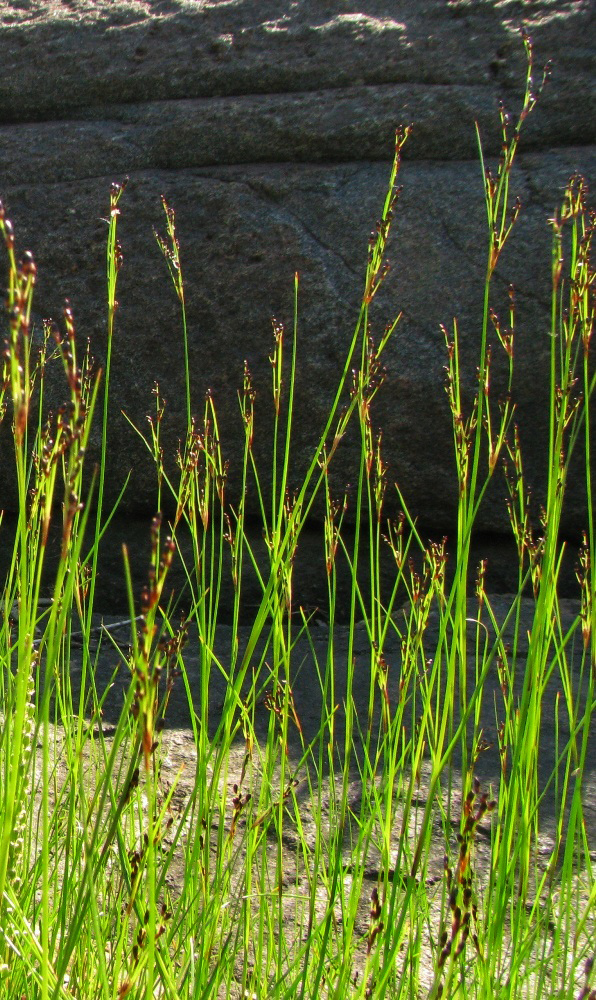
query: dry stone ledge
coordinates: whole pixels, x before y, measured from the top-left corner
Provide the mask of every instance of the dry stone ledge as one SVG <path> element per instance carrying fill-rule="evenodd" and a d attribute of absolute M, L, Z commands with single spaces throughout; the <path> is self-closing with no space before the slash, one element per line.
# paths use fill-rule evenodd
<path fill-rule="evenodd" d="M 233 4 L 212 0 L 90 0 L 17 0 L 0 4 L 0 58 L 3 68 L 0 95 L 3 121 L 53 120 L 81 108 L 101 110 L 102 106 L 217 96 L 278 95 L 360 86 L 399 84 L 424 85 L 428 95 L 427 116 L 432 120 L 440 106 L 443 87 L 484 88 L 493 98 L 507 91 L 517 94 L 524 61 L 517 34 L 522 19 L 534 37 L 543 61 L 551 57 L 557 64 L 558 86 L 545 98 L 548 114 L 537 132 L 545 142 L 593 142 L 593 75 L 594 11 L 590 0 L 523 3 L 474 2 L 470 0 L 403 0 L 397 5 L 386 0 L 361 0 L 357 2 L 309 0 L 237 0 Z M 467 123 L 462 121 L 463 142 L 468 146 Z M 352 156 L 358 158 L 356 126 Z M 451 135 L 451 142 L 457 149 L 458 135 Z M 333 93 L 325 97 L 332 106 Z"/>
<path fill-rule="evenodd" d="M 575 169 L 595 178 L 594 8 L 591 2 L 479 3 L 463 0 L 326 2 L 173 0 L 161 2 L 24 0 L 0 3 L 0 195 L 15 226 L 19 247 L 34 250 L 40 272 L 35 317 L 59 316 L 65 295 L 71 299 L 80 336 L 90 338 L 99 363 L 105 355 L 105 218 L 111 181 L 131 177 L 121 204 L 120 236 L 124 255 L 114 349 L 108 499 L 115 499 L 128 469 L 134 468 L 134 483 L 123 503 L 128 514 L 152 512 L 155 504 L 154 477 L 142 445 L 121 415 L 121 409 L 143 430 L 154 403 L 151 390 L 157 380 L 168 405 L 162 429 L 166 460 L 172 462 L 184 422 L 182 346 L 177 304 L 151 230 L 162 226 L 161 194 L 176 208 L 187 291 L 195 411 L 210 387 L 218 405 L 223 449 L 230 462 L 229 497 L 239 496 L 241 431 L 236 394 L 247 358 L 259 391 L 256 454 L 266 487 L 269 467 L 268 394 L 272 315 L 291 326 L 293 274 L 301 274 L 298 397 L 294 474 L 298 480 L 331 400 L 361 294 L 368 236 L 383 203 L 396 125 L 415 121 L 403 169 L 390 277 L 378 306 L 377 333 L 390 315 L 403 310 L 403 320 L 386 358 L 388 374 L 373 420 L 384 428 L 385 455 L 415 513 L 440 532 L 453 524 L 456 499 L 450 455 L 451 435 L 443 383 L 444 352 L 439 326 L 458 315 L 472 388 L 482 295 L 485 245 L 483 192 L 473 124 L 478 119 L 489 153 L 498 152 L 497 98 L 518 109 L 526 70 L 518 29 L 524 19 L 534 39 L 538 68 L 552 58 L 554 74 L 526 131 L 512 183 L 524 209 L 495 286 L 504 305 L 508 280 L 516 281 L 518 300 L 518 371 L 515 389 L 531 481 L 539 494 L 545 465 L 550 237 L 547 221 Z M 358 443 L 355 435 L 338 454 L 337 491 L 353 477 Z M 490 496 L 479 525 L 488 532 L 507 531 L 501 497 Z M 565 527 L 576 538 L 586 517 L 581 489 L 575 489 Z M 2 482 L 0 507 L 15 505 L 9 482 Z M 10 454 L 4 426 L 2 452 Z"/>

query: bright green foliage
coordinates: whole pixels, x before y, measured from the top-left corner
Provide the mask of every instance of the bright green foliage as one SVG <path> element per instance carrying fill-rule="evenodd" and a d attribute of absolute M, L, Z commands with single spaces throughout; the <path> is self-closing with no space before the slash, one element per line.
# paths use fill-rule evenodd
<path fill-rule="evenodd" d="M 387 271 L 385 252 L 397 200 L 397 175 L 408 130 L 398 132 L 387 197 L 369 249 L 361 307 L 326 422 L 299 490 L 290 494 L 296 368 L 299 363 L 298 276 L 292 332 L 274 322 L 272 355 L 272 492 L 266 495 L 254 455 L 254 388 L 247 368 L 239 396 L 239 433 L 244 435 L 243 490 L 236 508 L 227 501 L 225 451 L 210 397 L 199 420 L 192 407 L 183 273 L 174 212 L 164 201 L 166 235 L 158 237 L 181 309 L 187 424 L 174 475 L 165 469 L 159 436 L 165 409 L 159 397 L 145 442 L 173 521 L 154 518 L 148 586 L 134 596 L 125 552 L 131 622 L 130 649 L 111 648 L 127 680 L 120 718 L 110 733 L 101 726 L 102 705 L 110 692 L 97 687 L 92 632 L 98 554 L 109 515 L 103 511 L 111 342 L 116 335 L 116 285 L 122 255 L 116 234 L 124 187 L 113 185 L 108 223 L 108 359 L 102 382 L 80 351 L 69 306 L 61 330 L 48 324 L 40 356 L 32 354 L 30 319 L 36 272 L 30 255 L 17 262 L 12 228 L 0 205 L 0 232 L 7 254 L 7 325 L 0 400 L 4 420 L 12 422 L 19 517 L 0 624 L 0 992 L 10 1000 L 79 1000 L 235 998 L 593 998 L 596 883 L 582 794 L 596 700 L 596 567 L 589 412 L 595 381 L 590 346 L 594 317 L 593 227 L 582 178 L 573 178 L 553 219 L 551 370 L 547 493 L 540 525 L 532 525 L 513 399 L 491 397 L 491 351 L 504 351 L 511 392 L 515 360 L 515 296 L 504 319 L 493 310 L 492 282 L 521 208 L 510 194 L 511 169 L 524 120 L 536 104 L 528 39 L 528 77 L 522 112 L 513 128 L 502 111 L 503 148 L 496 172 L 483 168 L 488 234 L 484 307 L 480 318 L 477 392 L 465 403 L 457 322 L 443 333 L 460 510 L 449 570 L 445 542 L 425 544 L 407 508 L 395 523 L 384 518 L 387 473 L 370 413 L 383 379 L 383 354 L 399 320 L 374 337 L 374 299 Z M 519 559 L 518 593 L 504 603 L 487 595 L 484 562 L 471 586 L 471 535 L 490 480 L 506 470 L 509 512 Z M 571 455 L 583 452 L 588 519 L 579 558 L 577 613 L 570 619 L 559 600 L 562 513 Z M 293 599 L 293 566 L 303 528 L 322 498 L 326 636 Z M 168 751 L 168 703 L 176 675 L 187 692 L 193 751 L 181 806 L 173 808 L 182 772 L 168 786 L 159 770 Z M 360 463 L 352 498 L 355 541 L 343 530 L 348 500 L 333 498 L 329 471 L 350 422 L 361 431 Z M 292 692 L 307 649 L 320 720 L 314 733 L 303 731 Z M 96 402 L 103 404 L 101 464 L 89 496 L 82 496 L 85 451 Z M 39 597 L 50 523 L 61 509 L 62 546 L 49 604 Z M 499 776 L 491 788 L 477 779 L 488 709 L 498 732 Z M 44 417 L 44 368 L 55 362 L 63 365 L 67 402 L 55 416 Z M 255 551 L 246 531 L 245 502 L 251 490 L 261 512 L 266 560 Z M 242 642 L 243 580 L 249 570 L 258 580 L 262 595 Z M 231 571 L 234 596 L 228 646 L 221 652 L 222 579 Z M 339 564 L 350 569 L 348 625 L 336 622 Z M 81 687 L 75 694 L 70 674 L 73 632 L 80 627 L 83 639 Z M 556 757 L 546 778 L 539 762 L 546 729 L 555 730 Z M 168 598 L 168 572 L 174 559 L 184 566 L 185 593 Z M 380 571 L 383 552 L 392 554 L 395 572 L 389 592 Z M 223 678 L 225 695 L 215 717 L 209 689 Z M 544 841 L 544 807 L 549 794 L 554 826 Z M 554 686 L 555 718 L 544 709 Z M 366 704 L 356 704 L 364 670 Z"/>

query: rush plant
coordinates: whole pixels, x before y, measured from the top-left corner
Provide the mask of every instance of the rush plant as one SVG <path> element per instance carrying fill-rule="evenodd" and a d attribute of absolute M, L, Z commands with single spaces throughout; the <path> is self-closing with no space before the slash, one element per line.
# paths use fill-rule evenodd
<path fill-rule="evenodd" d="M 375 298 L 387 272 L 386 249 L 398 201 L 397 180 L 408 129 L 398 131 L 387 196 L 370 241 L 359 311 L 327 417 L 298 490 L 290 494 L 300 341 L 298 275 L 292 329 L 274 322 L 271 361 L 272 466 L 266 481 L 255 456 L 255 390 L 248 366 L 239 375 L 238 424 L 243 443 L 242 490 L 236 504 L 227 500 L 225 448 L 211 396 L 198 416 L 193 406 L 183 263 L 174 210 L 164 199 L 165 231 L 157 235 L 180 307 L 186 423 L 174 469 L 163 460 L 160 429 L 168 414 L 159 395 L 144 440 L 158 480 L 160 504 L 174 516 L 154 518 L 146 587 L 135 594 L 126 549 L 122 563 L 129 594 L 128 641 L 97 623 L 95 585 L 104 530 L 113 513 L 104 509 L 105 468 L 110 446 L 108 395 L 120 264 L 119 215 L 126 202 L 123 184 L 110 190 L 107 250 L 108 357 L 102 373 L 81 345 L 69 303 L 59 325 L 47 323 L 35 350 L 31 318 L 37 268 L 30 253 L 18 258 L 13 228 L 0 203 L 0 232 L 7 266 L 5 335 L 0 386 L 0 413 L 11 430 L 18 514 L 0 621 L 0 991 L 9 1000 L 281 998 L 593 998 L 596 895 L 593 800 L 586 799 L 596 702 L 596 560 L 591 472 L 595 283 L 591 252 L 595 224 L 583 178 L 573 176 L 553 217 L 547 487 L 540 519 L 533 521 L 513 396 L 516 354 L 514 289 L 505 316 L 494 307 L 493 283 L 522 207 L 512 193 L 512 167 L 526 119 L 536 104 L 530 40 L 525 38 L 528 68 L 522 112 L 514 123 L 501 108 L 502 153 L 496 165 L 485 164 L 479 139 L 488 233 L 475 392 L 467 399 L 457 320 L 443 329 L 458 501 L 457 529 L 449 542 L 424 540 L 397 487 L 402 514 L 392 521 L 384 514 L 388 475 L 374 423 L 374 399 L 383 389 L 385 353 L 400 317 L 376 334 Z M 494 596 L 486 563 L 471 565 L 473 532 L 490 482 L 504 473 L 518 562 L 517 594 Z M 295 554 L 316 502 L 323 508 L 324 626 L 296 603 L 293 586 Z M 571 460 L 580 457 L 588 513 L 578 560 L 576 605 L 561 600 L 559 577 L 565 545 L 561 527 Z M 350 423 L 360 433 L 360 458 L 351 498 L 334 496 L 329 473 Z M 51 414 L 45 403 L 45 372 L 52 363 L 63 367 L 65 403 Z M 84 479 L 91 421 L 102 411 L 99 472 Z M 265 557 L 252 540 L 245 510 L 250 492 L 260 513 Z M 490 366 L 500 350 L 507 368 L 507 393 L 494 399 Z M 169 728 L 171 702 L 182 691 L 189 723 L 185 734 Z M 347 568 L 350 582 L 347 621 L 339 622 L 338 575 Z M 59 522 L 60 552 L 56 566 L 46 564 L 50 525 Z M 259 606 L 246 608 L 244 583 L 249 570 L 259 582 Z M 182 594 L 168 587 L 173 560 L 184 567 Z M 223 619 L 222 581 L 230 572 L 234 598 Z M 380 564 L 388 552 L 395 572 L 388 586 Z M 495 766 L 487 778 L 477 775 L 490 751 Z M 51 598 L 44 604 L 41 587 L 51 570 Z M 116 724 L 105 726 L 105 710 L 116 703 Z M 492 751 L 485 736 L 488 723 L 498 733 Z"/>

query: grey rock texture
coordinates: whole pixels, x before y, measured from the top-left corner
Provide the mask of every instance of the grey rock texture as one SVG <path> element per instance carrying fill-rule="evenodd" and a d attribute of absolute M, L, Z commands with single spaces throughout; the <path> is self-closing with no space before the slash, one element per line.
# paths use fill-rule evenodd
<path fill-rule="evenodd" d="M 111 182 L 129 176 L 119 227 L 124 256 L 113 362 L 109 497 L 114 499 L 130 467 L 135 473 L 123 507 L 131 515 L 155 509 L 155 479 L 145 451 L 120 411 L 144 430 L 156 380 L 168 405 L 162 428 L 166 460 L 172 462 L 184 423 L 182 344 L 177 302 L 151 228 L 163 228 L 162 193 L 176 211 L 187 291 L 194 408 L 201 413 L 204 392 L 214 391 L 232 499 L 238 499 L 241 428 L 236 394 L 247 358 L 260 395 L 255 453 L 267 483 L 270 447 L 268 391 L 272 315 L 292 326 L 293 272 L 300 273 L 299 379 L 294 474 L 304 468 L 335 388 L 362 292 L 367 240 L 383 204 L 396 125 L 416 123 L 406 150 L 390 275 L 378 305 L 376 333 L 400 309 L 404 316 L 386 357 L 387 378 L 373 416 L 384 431 L 385 456 L 415 514 L 437 532 L 451 528 L 456 504 L 448 413 L 443 384 L 444 347 L 439 325 L 458 317 L 472 387 L 484 272 L 484 202 L 473 123 L 478 119 L 488 155 L 499 153 L 498 98 L 515 112 L 523 90 L 525 63 L 518 27 L 525 22 L 535 42 L 537 78 L 546 59 L 553 60 L 553 78 L 527 125 L 512 182 L 524 208 L 495 284 L 504 305 L 508 281 L 516 283 L 518 304 L 517 398 L 529 473 L 539 495 L 545 460 L 550 244 L 548 223 L 568 176 L 577 169 L 595 178 L 594 5 L 590 2 L 497 3 L 493 1 L 280 0 L 95 2 L 24 0 L 0 5 L 0 195 L 15 226 L 19 247 L 33 250 L 38 264 L 37 316 L 59 316 L 65 295 L 71 300 L 80 337 L 88 337 L 100 362 L 105 354 L 105 222 Z M 507 532 L 502 497 L 495 490 L 481 514 L 481 529 Z M 354 476 L 357 442 L 353 437 L 338 455 L 337 489 Z M 569 505 L 566 529 L 577 537 L 586 515 L 579 489 Z M 1 503 L 10 507 L 10 485 L 3 481 Z"/>

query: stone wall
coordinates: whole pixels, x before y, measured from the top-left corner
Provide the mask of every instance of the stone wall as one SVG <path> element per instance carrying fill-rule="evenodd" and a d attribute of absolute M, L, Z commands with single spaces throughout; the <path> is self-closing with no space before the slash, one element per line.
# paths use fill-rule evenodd
<path fill-rule="evenodd" d="M 144 430 L 156 379 L 168 404 L 163 430 L 166 457 L 173 458 L 184 423 L 182 343 L 177 303 L 151 229 L 163 226 L 161 194 L 175 207 L 187 286 L 194 406 L 201 412 L 204 392 L 212 388 L 219 412 L 223 448 L 230 461 L 230 492 L 237 497 L 241 432 L 236 394 L 247 358 L 261 395 L 256 452 L 266 480 L 270 446 L 267 403 L 272 315 L 291 325 L 294 271 L 300 274 L 299 402 L 295 448 L 296 475 L 303 466 L 332 397 L 361 296 L 368 237 L 383 204 L 396 125 L 415 122 L 405 153 L 391 271 L 379 306 L 378 333 L 390 312 L 404 315 L 386 359 L 388 374 L 374 417 L 384 429 L 385 457 L 415 513 L 437 532 L 452 526 L 455 507 L 449 419 L 443 384 L 444 347 L 438 324 L 458 316 L 473 387 L 473 350 L 478 338 L 484 274 L 484 201 L 473 121 L 478 121 L 488 155 L 499 153 L 498 98 L 515 113 L 523 91 L 526 65 L 518 28 L 524 20 L 535 42 L 537 78 L 546 59 L 553 62 L 552 78 L 525 130 L 512 185 L 524 209 L 504 258 L 495 289 L 505 303 L 507 282 L 516 282 L 518 307 L 518 368 L 515 388 L 531 477 L 539 493 L 544 450 L 550 244 L 547 221 L 575 169 L 595 178 L 594 6 L 589 0 L 497 3 L 493 0 L 274 0 L 185 0 L 126 2 L 119 0 L 17 0 L 0 3 L 0 192 L 23 249 L 33 249 L 39 267 L 36 315 L 59 317 L 64 296 L 71 299 L 80 336 L 89 338 L 100 361 L 105 351 L 105 219 L 111 182 L 129 176 L 119 228 L 124 256 L 113 364 L 109 491 L 113 499 L 130 467 L 135 473 L 123 507 L 130 514 L 154 511 L 154 477 L 145 453 L 120 410 Z M 480 526 L 489 532 L 507 531 L 501 499 L 495 494 L 484 510 Z M 347 441 L 336 483 L 352 477 L 357 442 Z M 567 530 L 576 536 L 584 517 L 580 490 L 569 507 Z M 3 504 L 10 504 L 10 488 L 3 483 Z"/>

